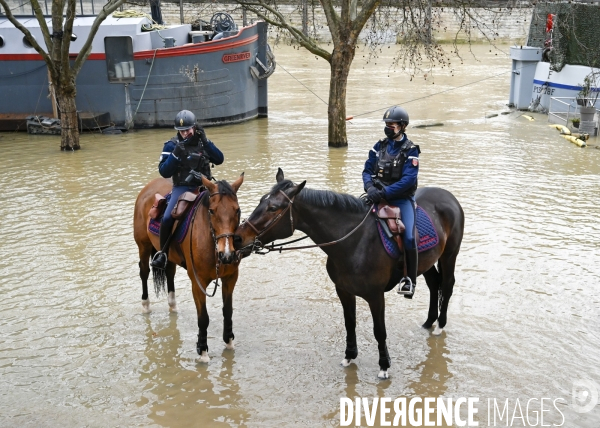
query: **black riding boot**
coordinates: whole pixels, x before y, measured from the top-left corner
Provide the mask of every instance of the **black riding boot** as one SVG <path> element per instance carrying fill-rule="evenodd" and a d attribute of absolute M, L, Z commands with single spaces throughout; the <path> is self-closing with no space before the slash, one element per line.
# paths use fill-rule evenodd
<path fill-rule="evenodd" d="M 155 268 L 161 269 L 165 269 L 167 264 L 168 258 L 168 253 L 170 241 L 169 238 L 171 234 L 172 222 L 166 221 L 168 222 L 163 221 L 161 224 L 159 233 L 160 243 L 160 248 L 161 250 L 156 253 L 151 262 L 151 266 Z"/>
<path fill-rule="evenodd" d="M 405 298 L 412 299 L 416 286 L 416 281 L 418 266 L 418 249 L 414 249 L 406 250 L 406 265 L 407 278 L 405 278 L 401 281 L 402 287 L 398 289 L 398 294 L 403 294 Z"/>

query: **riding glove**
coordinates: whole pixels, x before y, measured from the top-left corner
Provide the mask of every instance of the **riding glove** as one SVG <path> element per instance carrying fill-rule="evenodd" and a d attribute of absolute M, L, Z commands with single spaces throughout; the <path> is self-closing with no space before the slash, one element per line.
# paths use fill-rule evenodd
<path fill-rule="evenodd" d="M 172 152 L 173 156 L 174 156 L 179 159 L 180 159 L 181 155 L 185 153 L 185 148 L 183 142 L 178 142 Z"/>
<path fill-rule="evenodd" d="M 195 135 L 199 135 L 198 136 L 200 140 L 203 144 L 207 144 L 208 140 L 206 136 L 205 132 L 203 128 L 196 125 L 195 128 Z"/>
<path fill-rule="evenodd" d="M 381 200 L 385 198 L 385 194 L 383 190 L 378 189 L 373 185 L 367 189 L 367 193 L 370 200 L 375 204 L 379 203 Z"/>

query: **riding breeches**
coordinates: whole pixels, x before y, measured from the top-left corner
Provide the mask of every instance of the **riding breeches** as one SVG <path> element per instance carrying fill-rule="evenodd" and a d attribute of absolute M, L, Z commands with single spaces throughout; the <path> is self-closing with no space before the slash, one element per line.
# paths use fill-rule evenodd
<path fill-rule="evenodd" d="M 417 248 L 416 237 L 416 203 L 413 197 L 409 198 L 397 199 L 389 203 L 399 207 L 401 211 L 401 217 L 402 221 L 405 226 L 405 230 L 403 234 L 403 244 L 406 249 L 413 249 Z"/>

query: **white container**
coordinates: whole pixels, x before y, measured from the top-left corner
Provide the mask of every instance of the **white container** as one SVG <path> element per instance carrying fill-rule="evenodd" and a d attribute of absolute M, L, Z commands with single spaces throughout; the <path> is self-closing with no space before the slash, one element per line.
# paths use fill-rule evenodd
<path fill-rule="evenodd" d="M 121 63 L 116 63 L 115 66 L 115 74 L 117 79 L 119 79 L 123 78 L 123 73 L 121 65 Z"/>
<path fill-rule="evenodd" d="M 122 71 L 123 77 L 124 78 L 128 78 L 130 77 L 130 73 L 129 62 L 123 62 L 121 63 L 120 63 Z"/>
<path fill-rule="evenodd" d="M 133 61 L 129 61 L 129 65 L 130 77 L 135 77 L 135 70 L 134 63 Z"/>

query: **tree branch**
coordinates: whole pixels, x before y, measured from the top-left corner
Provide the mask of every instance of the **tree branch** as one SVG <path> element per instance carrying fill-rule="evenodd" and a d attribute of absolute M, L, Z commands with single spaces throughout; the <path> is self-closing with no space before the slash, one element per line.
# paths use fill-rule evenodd
<path fill-rule="evenodd" d="M 40 54 L 48 66 L 49 68 L 52 64 L 52 61 L 48 53 L 44 51 L 27 28 L 20 23 L 14 16 L 11 11 L 9 6 L 5 0 L 0 0 L 0 4 L 3 8 L 7 18 L 13 25 L 23 33 L 24 33 L 28 40 L 36 51 Z M 48 29 L 46 25 L 46 32 L 48 32 Z M 49 40 L 49 36 L 46 42 L 46 44 Z M 38 6 L 39 9 L 39 3 Z M 45 20 L 44 23 L 45 26 Z"/>
<path fill-rule="evenodd" d="M 291 25 L 276 7 L 267 4 L 262 1 L 253 2 L 241 0 L 236 0 L 236 2 L 257 15 L 266 22 L 274 26 L 288 30 L 292 37 L 303 47 L 312 53 L 323 58 L 329 62 L 331 61 L 331 54 L 317 45 L 315 41 L 306 35 L 299 29 Z M 275 19 L 268 16 L 267 12 L 275 16 Z"/>
<path fill-rule="evenodd" d="M 110 0 L 97 15 L 90 29 L 90 32 L 84 44 L 76 58 L 72 68 L 74 75 L 76 76 L 80 70 L 83 64 L 90 54 L 93 40 L 102 22 L 119 7 L 123 4 L 124 0 Z"/>

